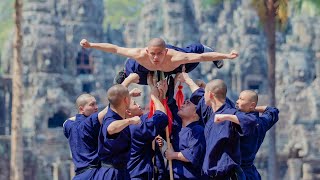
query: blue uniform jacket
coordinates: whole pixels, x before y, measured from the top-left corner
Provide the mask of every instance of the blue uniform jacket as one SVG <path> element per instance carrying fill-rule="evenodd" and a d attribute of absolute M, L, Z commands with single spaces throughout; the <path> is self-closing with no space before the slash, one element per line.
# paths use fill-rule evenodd
<path fill-rule="evenodd" d="M 120 180 L 125 179 L 129 179 L 129 174 L 127 170 L 127 163 L 129 158 L 131 139 L 130 131 L 129 127 L 124 128 L 122 131 L 116 134 L 110 135 L 106 132 L 109 125 L 113 122 L 118 120 L 122 120 L 123 118 L 115 112 L 110 108 L 109 108 L 103 120 L 103 123 L 100 130 L 99 137 L 98 155 L 99 155 L 102 165 L 102 166 L 98 172 L 96 179 L 115 179 Z M 107 163 L 107 166 L 103 165 Z"/>
<path fill-rule="evenodd" d="M 99 131 L 101 126 L 98 119 L 98 113 L 95 113 L 87 117 L 82 114 L 77 114 L 75 120 L 66 120 L 63 126 L 64 134 L 67 139 L 68 139 L 73 160 L 75 167 L 75 172 L 79 172 L 89 167 L 96 167 L 100 166 L 100 161 L 98 155 L 98 139 Z M 75 177 L 77 179 L 92 179 L 96 172 L 95 168 L 89 169 Z"/>
<path fill-rule="evenodd" d="M 140 179 L 151 180 L 153 176 L 153 168 L 152 157 L 154 156 L 154 152 L 152 149 L 152 142 L 159 133 L 164 130 L 168 123 L 168 118 L 166 114 L 160 111 L 155 111 L 154 115 L 148 119 L 148 113 L 140 117 L 142 122 L 140 125 L 131 125 L 129 126 L 131 134 L 131 146 L 130 159 L 128 163 L 128 169 L 130 174 L 130 178 Z"/>
<path fill-rule="evenodd" d="M 263 114 L 259 117 L 259 113 L 255 112 L 248 113 L 250 114 L 256 118 L 257 124 L 255 127 L 253 132 L 240 137 L 241 161 L 241 167 L 243 170 L 246 176 L 247 180 L 254 180 L 261 179 L 261 177 L 253 163 L 257 153 L 261 145 L 262 144 L 267 131 L 278 121 L 278 114 L 279 112 L 277 108 L 271 107 L 267 107 L 267 108 Z"/>
<path fill-rule="evenodd" d="M 197 106 L 197 112 L 205 126 L 204 131 L 206 142 L 206 151 L 203 164 L 203 170 L 205 175 L 212 176 L 219 176 L 217 177 L 229 176 L 231 171 L 235 168 L 240 166 L 240 142 L 239 131 L 241 132 L 240 126 L 229 121 L 225 121 L 220 123 L 214 123 L 214 114 L 236 114 L 237 110 L 236 110 L 232 101 L 227 98 L 224 104 L 215 112 L 209 107 L 205 105 L 204 97 L 202 97 L 199 102 Z M 205 90 L 199 89 L 193 93 L 190 99 L 198 99 L 193 96 L 203 96 Z M 202 93 L 198 91 L 202 91 Z"/>

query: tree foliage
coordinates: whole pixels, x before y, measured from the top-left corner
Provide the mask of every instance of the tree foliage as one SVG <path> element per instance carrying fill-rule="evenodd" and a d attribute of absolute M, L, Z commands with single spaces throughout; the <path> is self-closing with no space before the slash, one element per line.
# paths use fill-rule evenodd
<path fill-rule="evenodd" d="M 282 28 L 286 26 L 288 19 L 288 0 L 275 0 L 274 2 L 274 6 L 276 10 L 276 22 L 277 26 Z M 251 3 L 252 6 L 256 11 L 259 17 L 261 23 L 265 26 L 267 22 L 267 15 L 268 15 L 266 6 L 267 1 L 265 0 L 252 0 Z"/>
<path fill-rule="evenodd" d="M 13 5 L 14 1 L 10 0 L 1 0 L 0 7 L 0 30 L 1 28 L 0 35 L 0 49 L 2 49 L 4 45 L 4 42 L 8 39 L 10 32 L 12 32 L 13 27 L 14 23 L 13 18 Z"/>
<path fill-rule="evenodd" d="M 105 13 L 104 26 L 105 28 L 109 23 L 112 27 L 117 28 L 121 27 L 123 23 L 127 22 L 127 21 L 139 18 L 140 13 L 143 6 L 144 0 L 104 0 L 105 9 Z"/>
<path fill-rule="evenodd" d="M 204 9 L 206 10 L 211 8 L 209 7 L 215 6 L 224 2 L 225 1 L 235 1 L 233 0 L 201 0 L 201 5 L 203 9 Z"/>
<path fill-rule="evenodd" d="M 316 16 L 320 15 L 320 0 L 291 0 L 290 2 L 290 6 L 291 4 L 293 8 L 293 12 L 301 14 L 306 14 L 310 16 Z"/>

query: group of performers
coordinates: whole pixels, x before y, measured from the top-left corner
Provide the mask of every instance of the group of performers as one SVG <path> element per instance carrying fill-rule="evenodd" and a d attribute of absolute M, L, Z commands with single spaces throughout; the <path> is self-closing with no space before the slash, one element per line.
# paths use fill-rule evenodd
<path fill-rule="evenodd" d="M 234 59 L 239 55 L 234 50 L 229 54 L 215 52 L 210 48 L 201 44 L 193 44 L 185 48 L 180 48 L 168 45 L 160 38 L 151 39 L 146 48 L 126 48 L 107 43 L 92 43 L 84 39 L 79 44 L 85 48 L 92 48 L 128 57 L 123 70 L 115 79 L 118 84 L 114 85 L 107 90 L 107 98 L 110 104 L 99 113 L 95 97 L 89 94 L 83 94 L 77 97 L 76 104 L 79 113 L 75 116 L 67 119 L 63 125 L 64 133 L 69 142 L 75 169 L 75 179 L 85 180 L 92 179 L 102 180 L 119 179 L 161 180 L 166 179 L 213 179 L 217 180 L 242 179 L 255 180 L 261 178 L 254 164 L 255 157 L 264 139 L 266 133 L 278 120 L 278 108 L 258 105 L 258 94 L 251 90 L 243 90 L 235 104 L 227 96 L 227 87 L 224 81 L 220 79 L 211 80 L 206 84 L 202 81 L 196 82 L 189 77 L 188 72 L 192 71 L 200 62 L 212 61 L 218 69 L 223 66 L 223 59 Z M 129 92 L 128 87 L 131 83 L 136 83 L 150 86 L 150 112 L 145 114 L 139 105 L 133 100 L 142 93 L 136 88 Z M 175 99 L 173 93 L 177 83 L 186 83 L 192 93 L 190 99 Z"/>

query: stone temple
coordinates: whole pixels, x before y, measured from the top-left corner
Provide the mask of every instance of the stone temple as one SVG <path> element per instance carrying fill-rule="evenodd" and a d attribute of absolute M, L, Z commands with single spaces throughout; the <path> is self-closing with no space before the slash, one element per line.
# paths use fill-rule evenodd
<path fill-rule="evenodd" d="M 170 45 L 185 46 L 193 42 L 200 42 L 220 52 L 229 52 L 234 48 L 241 54 L 236 61 L 226 61 L 222 69 L 217 70 L 211 62 L 201 64 L 192 74 L 193 79 L 201 78 L 206 81 L 216 78 L 224 79 L 228 86 L 228 94 L 234 101 L 243 89 L 255 89 L 259 94 L 259 104 L 264 105 L 268 104 L 266 39 L 255 11 L 250 6 L 249 1 L 242 0 L 234 1 L 226 1 L 211 8 L 202 8 L 199 0 L 169 0 L 157 1 L 145 0 L 141 12 L 139 21 L 130 21 L 120 29 L 103 29 L 104 7 L 103 0 L 40 0 L 25 0 L 23 12 L 23 46 L 22 50 L 24 94 L 22 111 L 25 175 L 25 179 L 57 179 L 66 180 L 73 176 L 73 167 L 67 141 L 62 132 L 62 124 L 66 118 L 73 116 L 76 112 L 74 105 L 76 97 L 83 92 L 89 92 L 96 96 L 101 108 L 107 104 L 105 97 L 106 89 L 112 85 L 115 74 L 123 65 L 125 58 L 93 50 L 80 49 L 79 43 L 82 37 L 94 42 L 109 42 L 128 47 L 143 47 L 151 37 L 163 37 Z M 277 152 L 280 171 L 280 179 L 296 180 L 301 179 L 305 180 L 320 179 L 320 105 L 320 18 L 303 14 L 290 16 L 287 30 L 277 34 L 276 98 L 277 106 L 280 110 L 280 119 L 276 127 L 277 135 Z M 9 178 L 10 127 L 12 90 L 11 79 L 12 40 L 9 40 L 1 51 L 0 98 L 0 133 L 0 180 Z M 255 163 L 263 179 L 267 178 L 268 139 L 267 138 L 259 152 Z M 147 88 L 143 87 L 145 97 L 138 99 L 143 105 L 147 102 Z M 187 96 L 191 93 L 186 90 Z"/>

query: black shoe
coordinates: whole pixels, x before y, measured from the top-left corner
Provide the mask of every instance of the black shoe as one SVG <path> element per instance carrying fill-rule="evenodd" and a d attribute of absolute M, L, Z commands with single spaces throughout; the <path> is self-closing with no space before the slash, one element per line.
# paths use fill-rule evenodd
<path fill-rule="evenodd" d="M 213 62 L 218 69 L 222 68 L 224 64 L 223 60 L 219 60 L 217 61 L 213 61 Z"/>
<path fill-rule="evenodd" d="M 125 70 L 124 69 L 119 72 L 118 73 L 114 79 L 114 84 L 120 84 L 124 81 L 126 77 Z"/>

